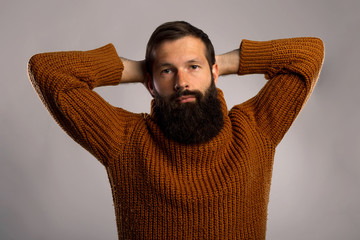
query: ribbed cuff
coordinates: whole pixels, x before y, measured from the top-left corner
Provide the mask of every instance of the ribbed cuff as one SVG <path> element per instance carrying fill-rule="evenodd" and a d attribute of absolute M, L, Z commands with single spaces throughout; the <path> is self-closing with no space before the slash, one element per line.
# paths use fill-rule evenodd
<path fill-rule="evenodd" d="M 240 64 L 238 73 L 239 75 L 252 74 L 257 74 L 266 73 L 266 69 L 267 71 L 271 65 L 272 57 L 272 52 L 273 48 L 272 41 L 259 41 L 243 40 L 240 46 L 241 51 L 240 60 Z"/>
<path fill-rule="evenodd" d="M 113 45 L 114 44 L 108 44 L 104 46 L 93 50 L 83 52 L 88 56 L 90 61 L 92 64 L 91 69 L 95 75 L 94 82 L 92 82 L 93 87 L 96 87 L 110 85 L 116 85 L 120 83 L 124 66 Z"/>

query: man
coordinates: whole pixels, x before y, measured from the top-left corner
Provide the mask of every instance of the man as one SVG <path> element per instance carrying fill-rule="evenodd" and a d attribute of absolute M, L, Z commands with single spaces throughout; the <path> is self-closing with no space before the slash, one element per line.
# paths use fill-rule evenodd
<path fill-rule="evenodd" d="M 36 90 L 52 115 L 60 125 L 71 137 L 94 155 L 106 168 L 111 185 L 118 229 L 119 239 L 265 239 L 268 201 L 275 148 L 293 122 L 311 93 L 319 74 L 323 60 L 324 52 L 322 41 L 316 38 L 304 38 L 284 39 L 260 42 L 243 40 L 239 49 L 215 57 L 213 46 L 205 33 L 185 22 L 169 22 L 158 27 L 148 42 L 145 61 L 133 61 L 118 57 L 112 44 L 90 51 L 80 51 L 45 53 L 33 56 L 29 63 L 29 76 Z M 128 82 L 143 82 L 154 97 L 150 114 L 135 114 L 110 105 L 91 89 L 99 86 L 114 85 Z M 256 96 L 228 111 L 222 92 L 215 87 L 219 76 L 226 74 L 264 74 L 268 81 Z"/>

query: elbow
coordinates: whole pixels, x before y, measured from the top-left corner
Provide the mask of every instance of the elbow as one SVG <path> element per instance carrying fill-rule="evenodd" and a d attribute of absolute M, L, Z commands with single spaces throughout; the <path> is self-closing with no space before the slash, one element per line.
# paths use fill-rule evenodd
<path fill-rule="evenodd" d="M 30 58 L 28 62 L 27 69 L 28 77 L 31 83 L 37 92 L 39 93 L 42 80 L 46 74 L 47 71 L 49 71 L 49 67 L 46 64 L 45 58 L 46 58 L 45 54 L 36 54 Z"/>
<path fill-rule="evenodd" d="M 36 61 L 37 55 L 32 56 L 29 60 L 27 65 L 27 69 L 28 77 L 32 84 L 34 85 L 35 77 L 34 75 L 36 66 Z"/>
<path fill-rule="evenodd" d="M 315 38 L 316 42 L 316 44 L 314 44 L 314 54 L 316 55 L 316 59 L 319 70 L 320 69 L 324 61 L 325 53 L 325 49 L 324 42 L 319 38 Z"/>
<path fill-rule="evenodd" d="M 27 69 L 29 78 L 33 84 L 37 83 L 45 76 L 49 74 L 49 72 L 53 71 L 52 66 L 52 62 L 51 55 L 48 53 L 39 53 L 41 54 L 36 54 L 31 57 L 28 62 Z"/>
<path fill-rule="evenodd" d="M 36 87 L 37 85 L 37 75 L 40 63 L 39 65 L 38 61 L 39 63 L 39 56 L 38 54 L 31 57 L 28 62 L 27 69 L 28 77 L 33 86 Z"/>
<path fill-rule="evenodd" d="M 306 38 L 307 41 L 303 43 L 297 54 L 295 61 L 294 59 L 295 65 L 295 71 L 301 75 L 303 75 L 307 79 L 311 80 L 312 79 L 317 78 L 320 72 L 324 61 L 325 51 L 324 42 L 319 38 Z"/>
<path fill-rule="evenodd" d="M 39 71 L 41 64 L 41 58 L 40 54 L 36 54 L 29 59 L 27 67 L 29 77 L 34 77 Z"/>
<path fill-rule="evenodd" d="M 325 52 L 324 42 L 319 38 L 311 38 L 311 41 L 309 45 L 309 60 L 310 62 L 318 72 L 321 68 L 324 60 Z"/>
<path fill-rule="evenodd" d="M 314 72 L 314 78 L 318 78 L 319 75 L 323 64 L 324 63 L 325 53 L 325 49 L 324 42 L 319 38 L 315 38 L 316 42 L 316 44 L 314 44 L 313 56 Z"/>

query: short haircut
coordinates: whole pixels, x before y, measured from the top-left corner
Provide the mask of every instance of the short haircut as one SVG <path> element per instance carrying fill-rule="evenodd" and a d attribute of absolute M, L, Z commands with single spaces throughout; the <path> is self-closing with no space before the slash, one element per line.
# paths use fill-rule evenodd
<path fill-rule="evenodd" d="M 209 65 L 210 69 L 215 63 L 215 53 L 214 48 L 207 34 L 202 31 L 201 29 L 197 28 L 190 24 L 184 21 L 174 21 L 172 22 L 167 22 L 161 25 L 155 29 L 150 38 L 147 45 L 145 59 L 146 69 L 148 73 L 152 76 L 152 68 L 155 60 L 154 57 L 154 52 L 156 48 L 166 41 L 174 41 L 184 37 L 189 36 L 195 37 L 199 39 L 204 43 L 205 47 L 205 55 Z"/>

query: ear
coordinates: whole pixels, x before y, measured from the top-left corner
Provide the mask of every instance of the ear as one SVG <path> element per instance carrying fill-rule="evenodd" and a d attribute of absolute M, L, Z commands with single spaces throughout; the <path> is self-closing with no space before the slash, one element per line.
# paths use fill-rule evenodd
<path fill-rule="evenodd" d="M 149 73 L 146 74 L 147 82 L 146 86 L 148 90 L 152 96 L 153 97 L 155 96 L 154 91 L 153 79 L 152 78 Z"/>
<path fill-rule="evenodd" d="M 212 72 L 214 80 L 215 86 L 217 83 L 219 75 L 219 70 L 218 65 L 216 62 L 212 67 Z"/>

